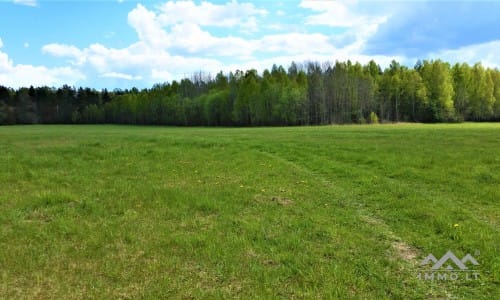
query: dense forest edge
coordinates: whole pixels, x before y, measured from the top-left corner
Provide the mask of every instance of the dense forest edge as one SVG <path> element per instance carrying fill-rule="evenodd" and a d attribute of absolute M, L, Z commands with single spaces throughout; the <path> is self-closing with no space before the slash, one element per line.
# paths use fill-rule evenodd
<path fill-rule="evenodd" d="M 0 85 L 0 125 L 23 124 L 137 124 L 189 126 L 273 126 L 397 122 L 451 122 L 474 121 L 500 121 L 500 73 L 498 69 L 485 68 L 479 62 L 471 66 L 466 63 L 451 65 L 440 60 L 426 60 L 417 62 L 413 69 L 393 61 L 384 71 L 374 60 L 364 65 L 350 61 L 330 63 L 307 62 L 300 64 L 292 62 L 288 69 L 274 65 L 260 74 L 255 70 L 219 73 L 214 76 L 201 72 L 184 79 L 156 85 L 149 89 L 100 90 L 65 85 L 59 88 L 43 87 L 24 87 L 16 90 Z"/>

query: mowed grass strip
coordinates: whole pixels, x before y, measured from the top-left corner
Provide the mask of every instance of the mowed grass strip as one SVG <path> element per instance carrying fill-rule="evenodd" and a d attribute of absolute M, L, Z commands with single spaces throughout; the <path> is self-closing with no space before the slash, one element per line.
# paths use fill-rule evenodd
<path fill-rule="evenodd" d="M 112 126 L 26 126 L 0 127 L 0 291 L 0 296 L 6 298 L 131 298 L 391 298 L 461 298 L 490 299 L 500 293 L 499 227 L 500 171 L 500 124 L 345 126 L 266 128 L 179 128 Z M 474 267 L 481 273 L 480 280 L 428 281 L 416 279 L 420 261 L 431 252 L 439 259 L 449 249 L 461 258 L 468 253 L 473 254 L 481 265 Z"/>

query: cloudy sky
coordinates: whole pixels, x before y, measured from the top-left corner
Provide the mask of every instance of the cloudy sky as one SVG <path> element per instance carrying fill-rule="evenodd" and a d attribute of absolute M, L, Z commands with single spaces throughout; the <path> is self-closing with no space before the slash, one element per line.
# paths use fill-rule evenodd
<path fill-rule="evenodd" d="M 312 60 L 321 62 L 350 59 L 364 63 L 372 59 L 385 67 L 393 59 L 412 67 L 418 59 L 431 59 L 440 58 L 450 62 L 480 62 L 489 67 L 500 68 L 500 1 L 324 1 L 314 0 L 292 1 L 249 1 L 243 0 L 205 1 L 148 1 L 104 0 L 98 1 L 0 0 L 0 85 L 14 87 L 34 85 L 60 86 L 64 84 L 102 88 L 150 87 L 156 83 L 179 79 L 198 71 L 211 72 L 256 69 L 261 71 L 275 63 L 287 67 L 291 61 L 301 62 Z"/>

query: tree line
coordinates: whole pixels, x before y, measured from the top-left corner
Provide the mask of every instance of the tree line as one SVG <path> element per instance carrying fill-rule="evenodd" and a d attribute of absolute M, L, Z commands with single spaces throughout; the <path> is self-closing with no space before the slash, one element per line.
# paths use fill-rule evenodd
<path fill-rule="evenodd" d="M 59 88 L 43 87 L 25 87 L 15 90 L 0 85 L 0 124 L 75 124 L 86 123 L 145 124 L 187 126 L 271 126 L 395 122 L 435 122 L 500 121 L 500 73 L 498 69 L 485 68 L 479 63 L 470 66 L 466 63 L 451 65 L 440 60 L 423 60 L 410 69 L 394 61 L 384 71 L 374 60 L 364 65 L 350 61 L 330 63 L 307 62 L 300 64 L 292 62 L 288 69 L 274 65 L 260 74 L 255 70 L 218 73 L 215 77 L 201 72 L 184 79 L 156 85 L 149 89 L 101 90 L 63 86 Z"/>

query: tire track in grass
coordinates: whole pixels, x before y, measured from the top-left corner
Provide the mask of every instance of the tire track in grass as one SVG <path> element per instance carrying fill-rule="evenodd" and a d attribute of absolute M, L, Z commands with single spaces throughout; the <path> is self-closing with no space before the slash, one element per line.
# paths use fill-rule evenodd
<path fill-rule="evenodd" d="M 382 219 L 377 217 L 363 208 L 364 204 L 355 200 L 351 197 L 342 197 L 349 202 L 339 206 L 353 211 L 353 216 L 368 226 L 370 226 L 372 231 L 377 233 L 379 237 L 382 236 L 382 242 L 390 245 L 390 251 L 385 254 L 390 260 L 396 258 L 398 265 L 409 274 L 418 267 L 418 263 L 417 257 L 421 256 L 418 250 L 410 245 L 392 231 L 390 227 Z M 316 172 L 305 166 L 285 158 L 277 154 L 266 151 L 262 149 L 254 150 L 259 153 L 299 171 L 306 174 L 310 178 L 322 185 L 329 194 L 338 195 L 347 195 L 352 194 L 345 188 L 339 185 L 336 185 L 323 174 Z M 423 282 L 419 281 L 414 281 L 418 288 L 422 290 L 428 289 L 426 297 L 440 299 L 443 297 L 450 298 L 454 298 L 453 294 L 448 290 L 442 286 L 433 285 L 430 287 Z"/>
<path fill-rule="evenodd" d="M 392 240 L 397 242 L 401 245 L 396 248 L 405 248 L 407 253 L 408 254 L 401 253 L 401 257 L 410 257 L 412 261 L 416 256 L 417 250 L 403 242 L 403 240 L 392 232 L 389 227 L 382 219 L 378 218 L 371 214 L 367 213 L 364 209 L 360 209 L 363 205 L 362 203 L 350 200 L 350 207 L 356 208 L 360 219 L 361 220 L 367 223 L 381 228 L 388 240 Z M 309 176 L 313 177 L 324 185 L 326 189 L 335 190 L 333 194 L 348 194 L 345 188 L 341 188 L 339 185 L 335 185 L 323 175 L 317 173 L 304 166 L 300 165 L 293 161 L 288 160 L 278 155 L 261 150 L 258 152 L 288 165 L 293 168 L 305 173 Z"/>

